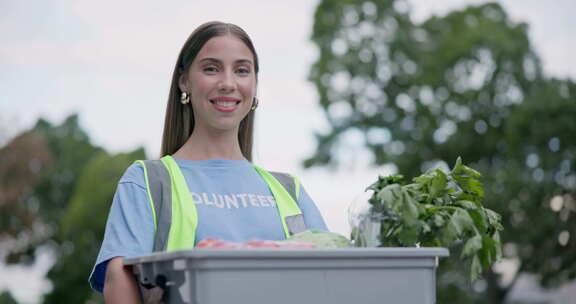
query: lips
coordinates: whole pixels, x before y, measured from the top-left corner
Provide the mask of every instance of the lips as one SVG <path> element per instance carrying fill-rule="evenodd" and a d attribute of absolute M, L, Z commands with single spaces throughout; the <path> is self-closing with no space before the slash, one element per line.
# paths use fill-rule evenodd
<path fill-rule="evenodd" d="M 241 99 L 225 96 L 220 96 L 209 100 L 217 110 L 223 112 L 232 112 L 237 109 L 241 101 Z"/>

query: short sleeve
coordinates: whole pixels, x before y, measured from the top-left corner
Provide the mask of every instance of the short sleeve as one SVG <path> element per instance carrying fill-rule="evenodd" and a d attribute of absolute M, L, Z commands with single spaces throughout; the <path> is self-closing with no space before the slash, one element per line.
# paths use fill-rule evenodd
<path fill-rule="evenodd" d="M 96 262 L 89 279 L 90 284 L 93 289 L 102 292 L 106 273 L 107 262 L 114 257 L 130 257 L 144 255 L 151 253 L 153 249 L 154 227 L 154 220 L 145 185 L 143 168 L 139 165 L 135 164 L 128 168 L 118 184 L 109 213 L 106 225 L 104 237 Z"/>
<path fill-rule="evenodd" d="M 315 203 L 312 200 L 305 190 L 303 186 L 300 186 L 300 194 L 298 202 L 299 207 L 304 215 L 304 220 L 306 225 L 308 229 L 318 229 L 328 231 L 327 227 L 321 214 Z"/>

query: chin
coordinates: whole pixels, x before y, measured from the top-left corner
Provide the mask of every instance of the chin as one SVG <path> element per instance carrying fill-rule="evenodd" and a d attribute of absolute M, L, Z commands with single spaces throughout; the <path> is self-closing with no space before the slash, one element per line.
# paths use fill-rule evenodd
<path fill-rule="evenodd" d="M 233 122 L 235 123 L 229 122 L 225 122 L 227 123 L 223 123 L 213 124 L 212 127 L 213 128 L 219 131 L 225 132 L 226 131 L 236 131 L 236 133 L 239 129 L 240 122 Z"/>

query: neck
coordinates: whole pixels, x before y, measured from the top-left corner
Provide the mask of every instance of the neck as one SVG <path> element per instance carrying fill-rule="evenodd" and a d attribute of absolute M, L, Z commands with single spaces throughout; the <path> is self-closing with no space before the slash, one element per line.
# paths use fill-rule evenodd
<path fill-rule="evenodd" d="M 221 159 L 240 160 L 244 159 L 238 139 L 238 130 L 232 131 L 226 130 L 228 131 L 213 130 L 209 132 L 207 130 L 200 128 L 195 128 L 192 134 L 185 143 L 173 156 L 181 159 L 194 160 Z"/>

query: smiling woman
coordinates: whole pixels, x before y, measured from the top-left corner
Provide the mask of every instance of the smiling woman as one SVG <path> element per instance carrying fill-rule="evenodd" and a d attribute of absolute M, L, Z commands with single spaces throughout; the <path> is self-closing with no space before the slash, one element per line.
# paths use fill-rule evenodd
<path fill-rule="evenodd" d="M 237 136 L 240 124 L 255 105 L 256 79 L 253 69 L 254 56 L 248 47 L 239 39 L 231 35 L 225 35 L 210 39 L 201 50 L 186 72 L 179 77 L 179 88 L 185 97 L 189 95 L 192 105 L 194 120 L 194 131 L 188 141 L 191 142 L 210 141 L 208 138 L 213 130 L 231 130 L 225 134 L 233 137 Z M 180 156 L 186 148 L 200 160 L 207 151 L 202 151 L 198 145 L 184 145 L 173 155 Z M 227 156 L 238 160 L 243 157 L 240 147 L 235 147 L 228 151 L 237 153 Z M 236 140 L 221 138 L 225 142 L 231 144 L 241 142 Z M 253 128 L 243 128 L 242 132 L 248 132 Z M 252 125 L 254 112 L 252 112 L 250 121 Z"/>
<path fill-rule="evenodd" d="M 258 58 L 251 40 L 240 27 L 227 23 L 212 22 L 202 25 L 192 33 L 182 48 L 174 70 L 167 107 L 160 160 L 137 161 L 126 170 L 118 185 L 109 216 L 102 246 L 90 278 L 91 287 L 104 293 L 107 303 L 137 303 L 141 300 L 137 284 L 130 269 L 123 265 L 123 258 L 144 255 L 154 252 L 190 249 L 203 239 L 212 238 L 235 242 L 258 239 L 265 240 L 281 240 L 308 229 L 327 230 L 319 210 L 295 177 L 288 174 L 266 171 L 251 163 L 254 116 L 258 105 L 257 93 Z"/>
<path fill-rule="evenodd" d="M 196 111 L 200 111 L 205 108 L 201 103 L 217 97 L 228 98 L 236 98 L 241 94 L 248 94 L 244 96 L 243 104 L 257 105 L 256 92 L 257 77 L 259 70 L 259 63 L 257 53 L 249 36 L 238 26 L 216 22 L 203 24 L 191 35 L 182 48 L 174 70 L 167 108 L 161 155 L 166 155 L 176 153 L 192 135 L 196 125 L 197 117 Z M 253 130 L 255 111 L 243 113 L 237 132 L 238 142 L 243 156 L 251 161 L 252 157 Z M 192 99 L 192 107 L 186 104 L 186 100 Z M 210 96 L 197 96 L 200 94 L 213 94 Z"/>

